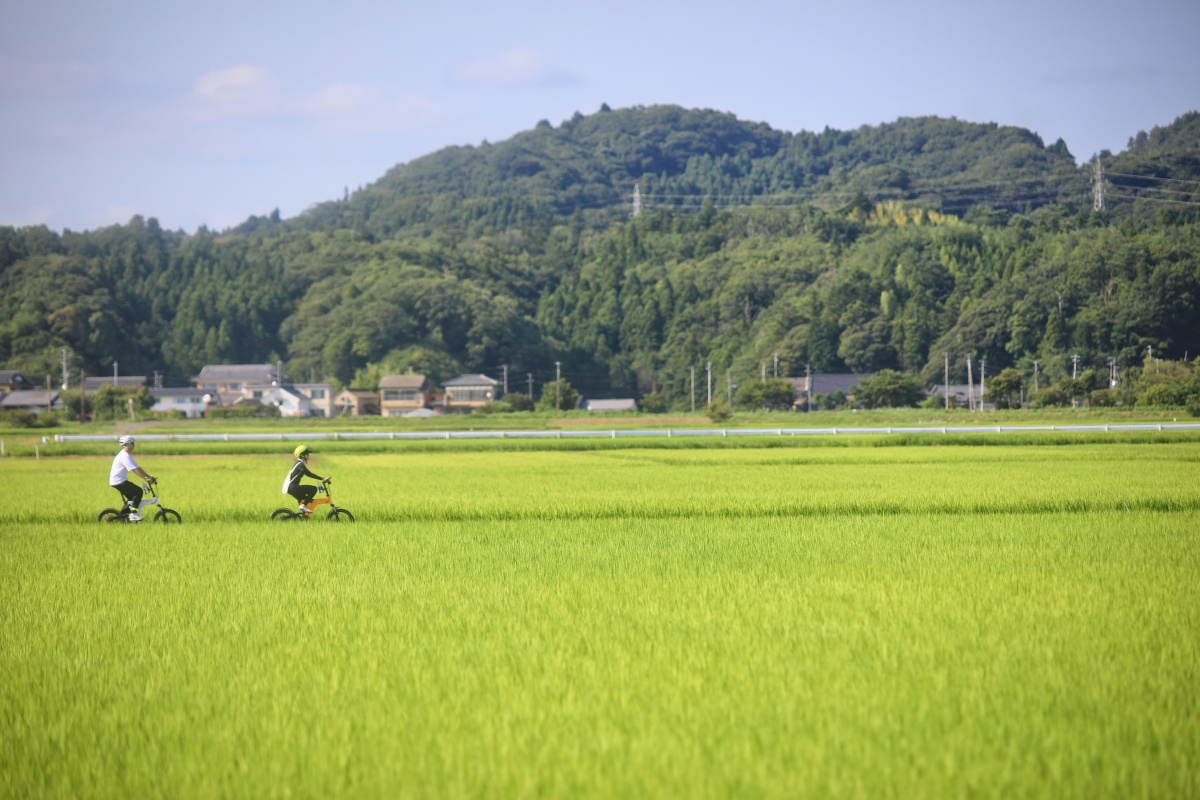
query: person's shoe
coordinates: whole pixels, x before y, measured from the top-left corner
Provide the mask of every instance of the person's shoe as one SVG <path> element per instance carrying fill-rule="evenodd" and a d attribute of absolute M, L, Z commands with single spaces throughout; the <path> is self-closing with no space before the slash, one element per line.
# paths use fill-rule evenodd
<path fill-rule="evenodd" d="M 298 508 L 298 512 L 303 514 L 307 516 L 312 513 L 312 509 L 302 504 Z"/>
<path fill-rule="evenodd" d="M 138 522 L 143 520 L 144 518 L 143 516 L 135 512 L 134 512 L 129 515 L 129 522 Z"/>

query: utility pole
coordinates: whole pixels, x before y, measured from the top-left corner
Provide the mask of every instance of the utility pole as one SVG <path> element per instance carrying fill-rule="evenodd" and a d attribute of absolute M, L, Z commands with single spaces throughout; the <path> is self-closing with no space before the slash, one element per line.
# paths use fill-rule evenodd
<path fill-rule="evenodd" d="M 557 361 L 555 362 L 556 368 L 556 400 L 555 409 L 560 410 L 561 394 L 561 362 Z"/>
<path fill-rule="evenodd" d="M 503 375 L 503 392 L 506 396 L 508 393 L 508 365 L 502 365 Z"/>
<path fill-rule="evenodd" d="M 975 410 L 972 369 L 971 360 L 971 355 L 968 353 L 966 357 L 966 361 L 968 382 L 968 400 L 969 410 L 973 412 Z"/>
<path fill-rule="evenodd" d="M 1097 155 L 1095 159 L 1093 181 L 1093 211 L 1104 211 L 1103 169 L 1100 157 Z"/>
<path fill-rule="evenodd" d="M 811 412 L 811 387 L 811 369 L 810 364 L 806 363 L 805 366 L 805 385 L 806 413 Z"/>
<path fill-rule="evenodd" d="M 985 385 L 986 371 L 986 359 L 982 358 L 980 361 L 981 369 L 981 378 L 979 394 L 979 398 L 980 402 L 979 407 L 982 412 L 983 409 L 984 397 L 986 393 Z"/>
<path fill-rule="evenodd" d="M 695 367 L 689 365 L 691 389 L 691 411 L 694 415 L 696 409 L 695 408 Z"/>
<path fill-rule="evenodd" d="M 642 212 L 642 202 L 640 192 L 640 184 L 635 182 L 635 186 L 632 201 L 632 208 L 631 217 L 636 218 Z"/>
<path fill-rule="evenodd" d="M 765 384 L 765 361 L 760 361 L 761 373 L 761 378 L 760 383 Z"/>
<path fill-rule="evenodd" d="M 731 369 L 727 371 L 727 401 L 731 408 L 732 406 L 732 389 L 733 387 L 731 373 Z"/>
<path fill-rule="evenodd" d="M 712 365 L 710 360 L 706 365 L 707 377 L 707 403 L 711 404 L 712 400 Z"/>
<path fill-rule="evenodd" d="M 778 353 L 773 353 L 774 366 L 773 377 L 777 379 L 778 377 L 778 369 L 779 357 Z"/>
<path fill-rule="evenodd" d="M 949 411 L 948 384 L 948 368 L 949 354 L 947 351 L 944 355 L 944 382 L 943 386 L 944 390 L 945 410 Z"/>
<path fill-rule="evenodd" d="M 533 399 L 533 380 L 532 373 L 527 373 L 528 395 L 531 402 Z"/>
<path fill-rule="evenodd" d="M 115 388 L 118 384 L 118 362 L 114 359 L 113 370 L 113 384 Z"/>
<path fill-rule="evenodd" d="M 1036 360 L 1033 362 L 1034 368 L 1034 393 L 1036 394 L 1039 390 L 1038 380 L 1039 372 L 1038 368 L 1039 366 Z"/>
<path fill-rule="evenodd" d="M 1108 361 L 1110 369 L 1109 382 L 1110 384 L 1109 388 L 1114 388 L 1117 383 L 1117 378 L 1116 359 L 1113 357 L 1109 357 Z"/>
<path fill-rule="evenodd" d="M 1071 356 L 1073 364 L 1072 378 L 1076 380 L 1078 372 L 1077 368 L 1080 357 L 1078 354 L 1074 354 Z"/>
<path fill-rule="evenodd" d="M 281 387 L 283 383 L 282 378 L 282 360 L 277 360 L 277 372 L 276 385 Z"/>
<path fill-rule="evenodd" d="M 61 350 L 62 362 L 62 390 L 65 391 L 69 388 L 69 378 L 67 362 L 67 352 L 65 348 Z"/>
<path fill-rule="evenodd" d="M 80 382 L 81 389 L 80 408 L 80 416 L 79 418 L 81 423 L 86 422 L 86 412 L 85 401 L 86 397 L 85 384 L 85 372 L 81 367 Z"/>

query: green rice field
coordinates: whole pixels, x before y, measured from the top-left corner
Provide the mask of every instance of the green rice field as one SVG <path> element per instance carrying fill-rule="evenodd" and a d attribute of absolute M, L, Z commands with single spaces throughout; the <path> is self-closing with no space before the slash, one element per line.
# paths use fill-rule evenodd
<path fill-rule="evenodd" d="M 94 515 L 118 498 L 106 485 L 110 455 L 0 460 L 0 793 L 3 797 L 1196 797 L 1200 783 L 1200 439 L 1180 436 L 1119 441 L 932 446 L 602 447 L 579 449 L 420 448 L 318 454 L 313 469 L 334 475 L 334 498 L 358 523 L 270 523 L 289 455 L 156 453 L 154 443 L 139 445 L 137 460 L 161 481 L 162 502 L 182 514 L 183 525 L 99 525 Z"/>

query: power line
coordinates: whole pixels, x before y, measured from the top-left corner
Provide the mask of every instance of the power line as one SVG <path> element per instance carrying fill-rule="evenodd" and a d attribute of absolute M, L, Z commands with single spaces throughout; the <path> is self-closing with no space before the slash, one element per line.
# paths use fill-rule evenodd
<path fill-rule="evenodd" d="M 1174 182 L 1190 184 L 1196 185 L 1200 185 L 1200 180 L 1192 180 L 1168 178 L 1144 175 L 1137 175 L 1118 172 L 1107 171 L 1106 175 L 1150 180 Z"/>
<path fill-rule="evenodd" d="M 1200 206 L 1200 202 L 1176 200 L 1165 198 L 1143 197 L 1145 196 L 1118 194 L 1114 193 L 1109 196 L 1141 201 L 1188 205 L 1193 206 Z"/>
<path fill-rule="evenodd" d="M 1191 197 L 1196 195 L 1196 190 L 1172 190 L 1151 186 L 1147 187 L 1141 186 L 1135 186 L 1124 184 L 1112 183 L 1113 188 L 1117 188 L 1140 191 L 1147 191 L 1168 194 L 1182 195 Z"/>

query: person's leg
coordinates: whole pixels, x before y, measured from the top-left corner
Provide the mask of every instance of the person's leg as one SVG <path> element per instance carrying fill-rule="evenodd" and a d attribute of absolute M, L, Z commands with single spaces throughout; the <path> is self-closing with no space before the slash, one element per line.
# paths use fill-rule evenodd
<path fill-rule="evenodd" d="M 123 497 L 130 511 L 130 515 L 138 515 L 139 505 L 143 495 L 142 489 L 131 481 L 126 481 L 114 487 Z"/>
<path fill-rule="evenodd" d="M 316 495 L 317 487 L 313 485 L 299 485 L 291 494 L 303 508 L 301 510 L 305 513 L 311 513 L 311 502 Z"/>

